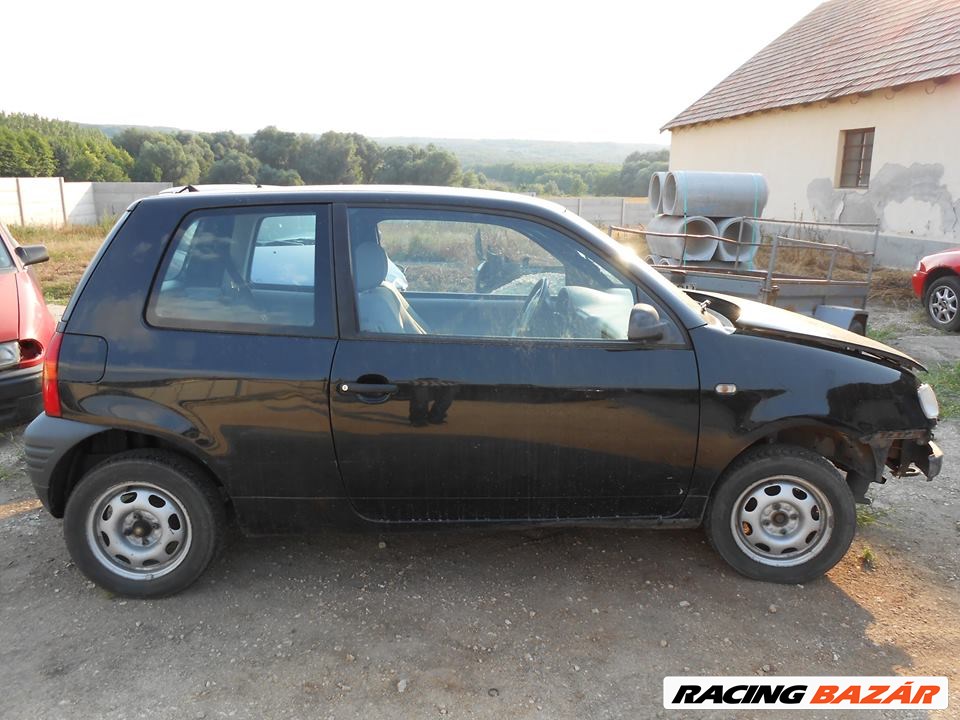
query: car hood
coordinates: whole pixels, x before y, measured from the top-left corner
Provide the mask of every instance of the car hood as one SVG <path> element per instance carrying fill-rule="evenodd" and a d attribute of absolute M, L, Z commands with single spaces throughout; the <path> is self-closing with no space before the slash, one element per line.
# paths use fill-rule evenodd
<path fill-rule="evenodd" d="M 807 316 L 758 302 L 721 294 L 698 291 L 689 293 L 693 298 L 701 301 L 707 299 L 720 301 L 713 308 L 728 316 L 735 326 L 745 330 L 834 349 L 886 360 L 906 369 L 925 371 L 926 369 L 919 361 L 896 349 L 872 339 Z"/>
<path fill-rule="evenodd" d="M 0 271 L 0 342 L 4 342 L 18 338 L 19 328 L 19 305 L 16 272 Z"/>

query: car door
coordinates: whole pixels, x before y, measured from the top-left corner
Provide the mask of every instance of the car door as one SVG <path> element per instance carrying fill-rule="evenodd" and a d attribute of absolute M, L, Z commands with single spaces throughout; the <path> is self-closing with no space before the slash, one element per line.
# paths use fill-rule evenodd
<path fill-rule="evenodd" d="M 663 516 L 677 511 L 688 487 L 696 450 L 699 416 L 697 367 L 685 334 L 660 305 L 667 329 L 662 340 L 638 344 L 625 339 L 629 310 L 638 299 L 655 305 L 657 301 L 630 283 L 614 265 L 568 231 L 530 217 L 454 209 L 393 206 L 335 207 L 338 289 L 341 335 L 332 365 L 331 418 L 337 456 L 348 495 L 361 515 L 382 521 L 441 521 Z"/>

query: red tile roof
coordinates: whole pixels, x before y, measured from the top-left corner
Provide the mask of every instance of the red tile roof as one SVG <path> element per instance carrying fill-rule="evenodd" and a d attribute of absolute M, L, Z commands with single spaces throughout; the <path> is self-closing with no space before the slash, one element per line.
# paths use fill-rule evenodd
<path fill-rule="evenodd" d="M 798 22 L 662 128 L 668 129 L 788 106 L 819 101 L 937 78 L 960 74 L 960 0 L 828 0 Z"/>

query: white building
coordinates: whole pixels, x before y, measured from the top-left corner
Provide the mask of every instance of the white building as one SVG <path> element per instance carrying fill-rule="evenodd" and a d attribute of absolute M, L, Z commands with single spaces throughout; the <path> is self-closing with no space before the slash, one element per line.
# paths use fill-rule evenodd
<path fill-rule="evenodd" d="M 762 172 L 768 179 L 770 194 L 765 216 L 774 218 L 879 223 L 881 235 L 880 261 L 907 267 L 924 254 L 960 243 L 960 3 L 956 0 L 828 0 L 805 17 L 664 126 L 672 132 L 670 169 Z"/>

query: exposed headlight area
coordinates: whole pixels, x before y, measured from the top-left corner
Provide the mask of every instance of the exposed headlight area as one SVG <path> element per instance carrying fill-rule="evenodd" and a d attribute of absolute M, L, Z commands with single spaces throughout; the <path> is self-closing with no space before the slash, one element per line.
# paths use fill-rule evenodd
<path fill-rule="evenodd" d="M 5 369 L 9 367 L 17 366 L 21 361 L 20 347 L 18 341 L 9 341 L 11 342 L 0 343 L 0 369 Z"/>
<path fill-rule="evenodd" d="M 940 411 L 939 404 L 933 389 L 929 384 L 924 383 L 920 385 L 917 391 L 921 407 L 925 415 L 929 419 L 937 419 Z"/>

